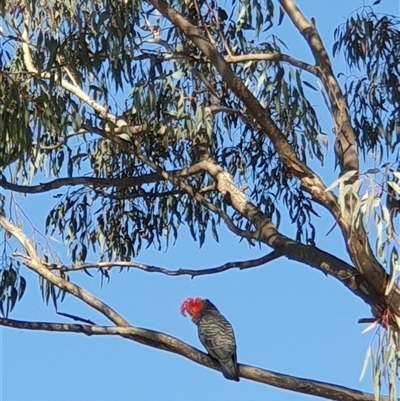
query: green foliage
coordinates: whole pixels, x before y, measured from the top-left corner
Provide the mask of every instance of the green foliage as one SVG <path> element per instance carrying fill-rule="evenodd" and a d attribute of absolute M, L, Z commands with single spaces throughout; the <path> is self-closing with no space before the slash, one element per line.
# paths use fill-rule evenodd
<path fill-rule="evenodd" d="M 337 187 L 339 204 L 342 210 L 345 210 L 350 202 L 352 209 L 352 225 L 355 230 L 358 228 L 361 220 L 366 227 L 371 228 L 371 237 L 375 239 L 375 253 L 380 260 L 383 266 L 387 267 L 387 272 L 391 277 L 386 289 L 386 294 L 389 294 L 392 289 L 400 268 L 398 261 L 398 250 L 397 250 L 399 230 L 393 222 L 400 209 L 398 199 L 400 196 L 400 172 L 394 170 L 398 167 L 395 165 L 386 164 L 385 168 L 382 173 L 381 169 L 373 168 L 361 173 L 354 171 L 350 171 L 343 175 L 328 187 L 327 191 Z"/>
<path fill-rule="evenodd" d="M 64 82 L 80 87 L 90 98 L 133 127 L 146 126 L 138 140 L 141 154 L 165 169 L 181 169 L 198 161 L 204 152 L 211 155 L 240 182 L 249 185 L 252 198 L 278 223 L 281 215 L 276 205 L 280 199 L 289 209 L 289 216 L 297 228 L 296 238 L 306 242 L 314 242 L 315 232 L 311 219 L 313 212 L 310 201 L 282 167 L 271 144 L 226 85 L 210 63 L 175 27 L 163 20 L 148 6 L 132 2 L 96 1 L 88 3 L 73 1 L 53 4 L 38 1 L 32 10 L 31 49 L 33 64 L 43 78 L 33 78 L 24 70 L 20 45 L 1 59 L 12 75 L 18 70 L 24 83 L 26 102 L 18 107 L 25 112 L 25 131 L 29 127 L 29 144 L 16 135 L 11 135 L 16 154 L 29 163 L 14 163 L 11 180 L 16 183 L 31 182 L 38 174 L 53 178 L 88 176 L 107 180 L 107 185 L 91 189 L 86 187 L 60 194 L 59 199 L 47 219 L 47 232 L 61 235 L 68 244 L 73 263 L 84 262 L 89 249 L 99 252 L 101 258 L 128 260 L 137 256 L 143 245 L 162 249 L 162 243 L 176 242 L 180 226 L 186 225 L 194 239 L 204 244 L 208 228 L 216 239 L 218 219 L 169 183 L 152 180 L 129 186 L 120 184 L 124 178 L 154 176 L 154 172 L 130 152 L 131 147 L 116 144 L 112 137 L 119 126 L 100 111 L 65 89 Z M 277 62 L 234 62 L 231 67 L 270 112 L 276 123 L 302 160 L 315 157 L 323 161 L 322 134 L 315 111 L 306 96 L 300 71 Z M 223 55 L 227 55 L 227 46 L 235 57 L 248 54 L 281 53 L 282 42 L 274 35 L 265 34 L 275 23 L 274 2 L 268 1 L 265 8 L 257 1 L 234 4 L 229 16 L 224 15 L 221 9 L 208 7 L 204 2 L 196 3 L 178 2 L 175 6 L 215 43 Z M 201 175 L 186 181 L 197 190 L 211 184 L 207 176 Z M 227 211 L 223 200 L 216 192 L 206 192 L 204 199 Z M 22 26 L 13 26 L 5 14 L 6 27 L 15 37 L 22 36 Z M 240 215 L 232 214 L 238 228 L 250 228 Z M 126 129 L 117 135 L 133 145 L 133 135 Z M 24 18 L 22 10 L 15 8 L 16 20 Z M 111 138 L 97 137 L 99 130 L 104 130 Z"/>
<path fill-rule="evenodd" d="M 39 276 L 39 283 L 42 297 L 43 301 L 47 304 L 51 301 L 55 309 L 57 312 L 58 302 L 62 302 L 65 298 L 66 292 L 58 288 L 48 281 Z M 55 274 L 59 275 L 62 278 L 68 280 L 68 276 L 62 272 L 56 272 Z"/>
<path fill-rule="evenodd" d="M 9 69 L 9 71 L 0 72 L 0 171 L 13 162 L 21 158 L 23 160 L 26 153 L 31 150 L 32 142 L 32 133 L 29 124 L 29 114 L 28 107 L 32 99 L 31 95 L 28 92 L 29 88 L 22 76 L 17 73 L 21 62 L 15 62 Z M 6 57 L 7 51 L 0 49 L 0 60 Z M 13 67 L 15 76 L 8 73 Z"/>
<path fill-rule="evenodd" d="M 384 315 L 382 324 L 384 328 L 378 328 L 371 341 L 366 353 L 360 379 L 361 381 L 366 372 L 368 365 L 371 364 L 373 391 L 376 401 L 380 400 L 384 389 L 389 395 L 389 400 L 397 400 L 397 386 L 398 352 L 400 344 L 399 339 L 399 333 L 387 325 L 388 316 Z M 375 322 L 363 332 L 368 331 L 377 326 Z"/>
<path fill-rule="evenodd" d="M 375 238 L 375 245 L 374 250 L 383 267 L 387 268 L 388 280 L 384 289 L 385 296 L 389 296 L 396 290 L 399 280 L 399 274 L 400 268 L 398 250 L 399 231 L 394 221 L 400 210 L 400 173 L 397 165 L 387 163 L 383 169 L 372 168 L 362 173 L 351 171 L 343 175 L 330 186 L 327 191 L 337 187 L 339 204 L 342 210 L 351 205 L 353 218 L 352 225 L 353 229 L 357 230 L 361 222 L 370 230 L 371 243 Z M 380 325 L 366 353 L 361 378 L 365 375 L 368 364 L 371 364 L 373 386 L 375 399 L 379 400 L 382 393 L 387 391 L 391 400 L 397 400 L 397 393 L 399 346 L 399 334 L 392 326 L 399 323 L 396 316 L 392 314 L 388 308 L 383 313 L 380 319 L 373 323 L 365 332 Z"/>
<path fill-rule="evenodd" d="M 129 147 L 119 146 L 113 140 L 117 126 L 100 111 L 64 88 L 61 79 L 81 88 L 91 98 L 131 126 L 146 126 L 139 138 L 140 153 L 164 169 L 180 169 L 196 162 L 201 152 L 211 155 L 240 182 L 249 185 L 252 200 L 279 223 L 282 212 L 276 206 L 280 199 L 289 210 L 289 217 L 297 228 L 296 237 L 299 241 L 314 242 L 315 232 L 312 222 L 313 206 L 280 163 L 271 144 L 210 64 L 193 44 L 185 39 L 175 27 L 163 20 L 147 5 L 134 2 L 98 1 L 88 3 L 72 1 L 54 4 L 37 2 L 32 10 L 31 51 L 34 66 L 43 76 L 31 78 L 24 68 L 21 47 L 2 52 L 2 63 L 8 67 L 0 83 L 4 86 L 4 105 L 1 115 L 9 149 L 2 163 L 6 166 L 19 157 L 29 163 L 13 163 L 12 182 L 31 182 L 37 174 L 53 177 L 75 177 L 81 174 L 108 180 L 108 184 L 92 191 L 86 187 L 60 195 L 59 200 L 47 218 L 48 232 L 61 234 L 68 243 L 72 262 L 83 263 L 89 248 L 100 251 L 101 257 L 125 260 L 136 257 L 143 244 L 160 248 L 163 241 L 176 240 L 180 226 L 187 225 L 193 237 L 203 243 L 209 223 L 216 237 L 218 219 L 212 218 L 191 199 L 166 182 L 142 182 L 137 185 L 121 186 L 118 182 L 127 177 L 151 176 L 154 172 L 129 152 Z M 307 89 L 316 89 L 302 78 L 301 70 L 277 62 L 249 60 L 231 63 L 231 67 L 266 108 L 301 160 L 308 162 L 311 157 L 323 163 L 325 140 L 315 111 L 307 97 Z M 381 114 L 385 109 L 377 106 L 373 115 L 370 110 L 378 95 L 359 91 L 362 85 L 376 79 L 383 70 L 386 84 L 396 78 L 390 52 L 397 34 L 390 19 L 379 20 L 370 11 L 354 17 L 336 31 L 335 52 L 344 49 L 349 66 L 366 68 L 367 77 L 344 86 L 352 98 L 351 106 L 359 105 L 353 114 L 361 145 L 376 144 L 377 134 L 371 143 L 365 125 Z M 276 10 L 272 1 L 268 1 L 265 9 L 258 1 L 234 3 L 229 16 L 224 14 L 222 8 L 211 8 L 204 2 L 178 1 L 175 5 L 205 36 L 210 38 L 224 56 L 279 54 L 284 43 L 270 31 L 276 23 Z M 374 53 L 362 58 L 354 43 L 365 37 L 372 43 L 381 43 L 381 47 L 369 45 Z M 387 125 L 378 128 L 389 138 L 395 119 L 393 108 L 388 108 Z M 6 13 L 4 17 L 8 31 L 16 37 L 22 35 L 21 26 L 14 26 Z M 198 190 L 209 184 L 205 175 L 188 180 Z M 204 198 L 225 209 L 223 199 L 209 191 Z M 397 85 L 391 85 L 390 101 L 397 103 Z M 239 228 L 244 228 L 248 225 L 240 216 L 232 215 Z M 132 135 L 128 130 L 117 135 L 134 144 Z M 23 20 L 23 11 L 15 7 L 15 20 Z M 105 130 L 111 138 L 97 137 L 98 130 Z M 385 86 L 374 86 L 381 100 Z M 372 24 L 380 28 L 379 33 L 368 28 Z M 351 24 L 353 28 L 346 34 L 345 28 Z M 383 67 L 379 61 L 382 57 L 387 61 Z M 278 24 L 284 16 L 280 12 Z"/>
<path fill-rule="evenodd" d="M 345 92 L 348 97 L 351 112 L 353 128 L 357 134 L 359 147 L 365 152 L 376 151 L 380 160 L 397 151 L 400 140 L 400 118 L 398 112 L 400 108 L 400 72 L 398 68 L 398 55 L 400 51 L 400 42 L 399 19 L 393 16 L 385 15 L 376 15 L 371 8 L 365 8 L 351 16 L 335 30 L 335 37 L 336 41 L 333 48 L 333 55 L 342 50 L 349 66 L 354 70 L 358 71 L 361 75 L 354 75 L 347 79 L 344 85 Z"/>

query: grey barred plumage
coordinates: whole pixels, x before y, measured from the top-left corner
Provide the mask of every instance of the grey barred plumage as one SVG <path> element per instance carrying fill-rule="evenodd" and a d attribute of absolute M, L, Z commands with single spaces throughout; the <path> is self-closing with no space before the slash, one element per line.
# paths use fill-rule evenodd
<path fill-rule="evenodd" d="M 227 320 L 209 300 L 197 298 L 196 299 L 190 298 L 183 303 L 181 309 L 182 313 L 188 312 L 191 317 L 193 322 L 197 325 L 199 338 L 201 342 L 211 356 L 219 362 L 224 377 L 230 380 L 239 381 L 237 362 L 236 343 L 232 326 Z"/>

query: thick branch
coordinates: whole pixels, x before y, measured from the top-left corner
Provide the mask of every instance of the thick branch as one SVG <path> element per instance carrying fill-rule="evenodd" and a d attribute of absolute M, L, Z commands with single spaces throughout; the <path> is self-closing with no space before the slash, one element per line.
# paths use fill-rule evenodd
<path fill-rule="evenodd" d="M 293 0 L 280 0 L 280 4 L 286 11 L 296 27 L 306 40 L 312 52 L 316 62 L 318 75 L 322 82 L 329 98 L 331 111 L 335 122 L 336 144 L 336 150 L 342 173 L 359 169 L 359 160 L 357 152 L 355 135 L 351 123 L 346 100 L 342 93 L 338 82 L 333 72 L 330 59 L 315 25 L 306 19 Z M 386 284 L 386 276 L 385 272 L 374 256 L 360 216 L 357 229 L 351 226 L 352 216 L 347 211 L 339 215 L 338 222 L 344 235 L 349 254 L 359 272 L 365 273 L 378 290 L 383 291 Z M 399 306 L 400 298 L 394 302 Z M 352 203 L 352 197 L 348 200 Z M 399 309 L 396 305 L 394 309 Z M 351 210 L 351 204 L 348 209 Z"/>
<path fill-rule="evenodd" d="M 288 170 L 301 179 L 302 188 L 312 196 L 314 200 L 322 205 L 329 210 L 340 225 L 345 234 L 345 240 L 350 239 L 352 217 L 348 212 L 343 214 L 340 209 L 336 198 L 330 191 L 326 192 L 326 187 L 319 177 L 307 166 L 299 159 L 285 137 L 279 130 L 270 117 L 268 111 L 264 109 L 244 84 L 242 80 L 237 77 L 231 69 L 229 65 L 214 46 L 199 32 L 197 28 L 186 20 L 163 0 L 149 0 L 151 4 L 157 8 L 163 16 L 167 18 L 193 42 L 211 61 L 233 93 L 241 100 L 273 143 L 275 148 L 278 153 L 281 160 Z M 385 275 L 383 269 L 379 267 L 379 264 L 375 264 L 375 274 L 373 282 L 377 283 L 377 287 L 381 288 L 384 281 Z M 360 261 L 356 260 L 356 265 L 359 270 L 363 272 Z M 367 243 L 365 236 L 363 244 Z"/>
<path fill-rule="evenodd" d="M 301 244 L 281 234 L 267 216 L 248 199 L 244 192 L 237 188 L 233 180 L 233 177 L 220 166 L 210 159 L 201 162 L 203 170 L 212 176 L 216 182 L 217 189 L 225 199 L 228 199 L 230 205 L 234 210 L 252 223 L 256 230 L 252 232 L 250 238 L 264 243 L 283 254 L 290 259 L 304 263 L 336 278 L 349 289 L 372 307 L 373 314 L 377 317 L 379 317 L 388 304 L 380 288 L 366 276 L 359 273 L 354 268 L 343 261 L 313 246 Z"/>
<path fill-rule="evenodd" d="M 288 258 L 308 265 L 336 278 L 349 289 L 372 307 L 372 312 L 378 318 L 388 305 L 382 292 L 364 276 L 357 272 L 354 268 L 343 261 L 313 246 L 305 245 L 295 241 L 281 234 L 267 216 L 260 211 L 255 205 L 248 200 L 244 192 L 237 188 L 233 181 L 233 177 L 211 159 L 203 160 L 191 167 L 180 172 L 182 178 L 185 171 L 207 172 L 216 181 L 216 189 L 237 212 L 254 224 L 256 230 L 251 232 L 238 229 L 227 214 L 205 199 L 200 193 L 195 191 L 190 185 L 186 184 L 176 175 L 166 172 L 142 155 L 138 153 L 139 158 L 161 176 L 190 195 L 205 207 L 222 218 L 232 232 L 240 236 L 262 242 Z"/>
<path fill-rule="evenodd" d="M 27 322 L 0 318 L 0 326 L 31 330 L 41 330 L 57 332 L 67 332 L 82 333 L 88 335 L 118 335 L 146 345 L 151 347 L 178 354 L 199 364 L 215 370 L 220 370 L 218 364 L 212 360 L 209 356 L 176 338 L 166 334 L 142 328 L 132 327 L 107 327 L 91 325 L 70 324 L 35 322 Z M 239 364 L 239 375 L 243 378 L 280 388 L 288 390 L 333 400 L 350 401 L 375 401 L 374 395 L 337 385 L 285 375 L 248 365 Z M 380 401 L 387 401 L 387 397 L 381 397 Z"/>
<path fill-rule="evenodd" d="M 306 40 L 312 52 L 316 62 L 318 75 L 322 82 L 327 93 L 335 122 L 335 130 L 337 138 L 337 143 L 339 150 L 338 155 L 342 173 L 353 170 L 359 170 L 359 163 L 356 145 L 356 140 L 354 132 L 352 128 L 346 100 L 342 93 L 339 85 L 333 73 L 330 60 L 321 38 L 314 23 L 310 23 L 301 12 L 293 0 L 280 0 L 280 4 L 288 14 L 294 24 Z"/>

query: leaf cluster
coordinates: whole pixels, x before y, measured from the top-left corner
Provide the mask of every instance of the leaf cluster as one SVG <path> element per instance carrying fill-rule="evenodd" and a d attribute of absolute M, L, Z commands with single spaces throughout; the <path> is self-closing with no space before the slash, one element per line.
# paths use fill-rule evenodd
<path fill-rule="evenodd" d="M 3 317 L 7 317 L 11 313 L 15 306 L 17 301 L 21 300 L 26 288 L 26 280 L 20 273 L 20 262 L 8 257 L 4 257 L 1 261 L 2 268 L 0 270 L 0 312 Z"/>
<path fill-rule="evenodd" d="M 344 87 L 350 105 L 353 126 L 357 135 L 359 148 L 366 154 L 370 151 L 376 151 L 380 161 L 384 157 L 399 151 L 397 146 L 400 142 L 400 122 L 398 112 L 400 108 L 400 72 L 398 66 L 398 55 L 400 51 L 400 42 L 399 19 L 389 15 L 377 15 L 371 8 L 363 8 L 349 17 L 346 22 L 340 25 L 335 31 L 335 42 L 333 48 L 334 55 L 342 51 L 349 66 L 358 74 L 347 78 Z"/>

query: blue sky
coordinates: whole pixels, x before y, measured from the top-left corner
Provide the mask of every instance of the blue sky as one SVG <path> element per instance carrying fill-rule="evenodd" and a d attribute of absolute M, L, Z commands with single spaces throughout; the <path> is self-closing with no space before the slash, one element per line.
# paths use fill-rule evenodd
<path fill-rule="evenodd" d="M 201 349 L 195 326 L 179 314 L 179 305 L 188 295 L 210 298 L 234 326 L 237 341 L 239 362 L 291 375 L 334 383 L 370 392 L 372 387 L 369 373 L 360 384 L 359 379 L 365 352 L 374 333 L 361 334 L 364 327 L 356 323 L 359 318 L 370 316 L 370 308 L 338 282 L 307 266 L 281 258 L 264 266 L 240 272 L 234 270 L 217 275 L 194 278 L 166 276 L 134 270 L 112 274 L 110 283 L 101 286 L 100 277 L 91 278 L 78 272 L 72 279 L 112 306 L 133 325 L 161 331 L 179 338 Z M 282 399 L 289 401 L 316 398 L 285 391 L 242 379 L 239 383 L 225 380 L 221 374 L 173 354 L 157 350 L 117 337 L 88 337 L 78 334 L 57 334 L 0 328 L 1 350 L 1 401 L 98 400 L 159 400 L 192 401 Z M 192 242 L 187 228 L 183 228 L 177 244 L 165 252 L 143 251 L 137 261 L 173 269 L 214 267 L 229 261 L 244 260 L 267 254 L 268 248 L 251 248 L 228 231 L 221 230 L 219 245 L 209 239 L 202 249 Z M 314 0 L 302 0 L 297 2 L 307 17 L 313 17 L 328 50 L 332 49 L 334 28 L 345 19 L 349 12 L 363 4 L 357 0 L 334 2 Z M 38 281 L 31 272 L 25 271 L 28 286 L 24 297 L 10 316 L 15 319 L 41 321 L 69 321 L 55 314 L 52 305 L 44 306 L 38 288 Z M 320 233 L 317 240 L 317 246 L 347 260 L 342 239 L 337 228 L 328 236 L 324 236 L 334 224 L 330 217 L 321 212 L 322 218 L 315 223 Z M 45 216 L 54 201 L 51 194 L 26 198 L 18 196 L 18 201 L 37 226 L 43 230 Z M 299 34 L 285 23 L 275 32 L 284 38 L 295 56 L 311 63 L 311 55 Z M 109 324 L 103 317 L 68 295 L 58 310 L 91 319 L 99 324 Z M 331 132 L 331 121 L 320 96 L 314 95 L 324 132 Z M 384 0 L 375 10 L 398 15 L 399 9 L 395 1 Z M 328 159 L 321 173 L 328 184 L 334 180 L 333 160 Z M 349 72 L 339 58 L 334 63 L 335 73 Z M 290 236 L 296 229 L 285 222 L 280 230 Z M 311 77 L 304 76 L 310 83 L 315 84 Z M 330 153 L 334 140 L 330 137 Z"/>

